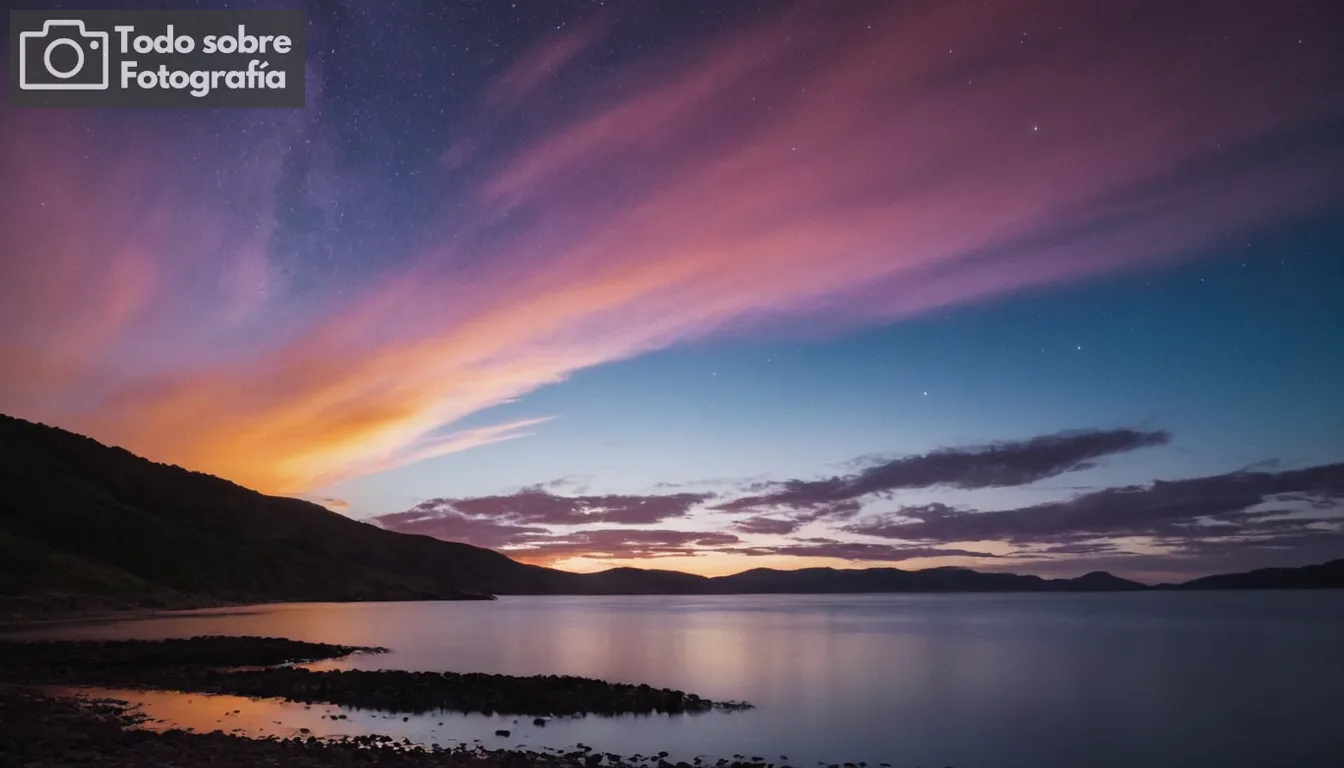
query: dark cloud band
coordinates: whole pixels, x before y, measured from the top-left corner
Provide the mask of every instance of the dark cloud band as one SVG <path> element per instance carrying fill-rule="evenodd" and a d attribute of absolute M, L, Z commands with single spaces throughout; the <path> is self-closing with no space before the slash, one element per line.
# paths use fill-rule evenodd
<path fill-rule="evenodd" d="M 1111 429 L 1067 432 L 1036 437 L 1028 440 L 996 443 L 983 446 L 946 449 L 884 461 L 851 475 L 811 481 L 791 480 L 775 485 L 765 493 L 743 497 L 718 505 L 719 509 L 734 511 L 773 508 L 812 509 L 825 505 L 847 503 L 868 496 L 896 491 L 936 487 L 978 489 L 1026 485 L 1039 480 L 1092 467 L 1101 457 L 1169 443 L 1170 435 L 1163 431 L 1141 431 L 1130 429 Z"/>

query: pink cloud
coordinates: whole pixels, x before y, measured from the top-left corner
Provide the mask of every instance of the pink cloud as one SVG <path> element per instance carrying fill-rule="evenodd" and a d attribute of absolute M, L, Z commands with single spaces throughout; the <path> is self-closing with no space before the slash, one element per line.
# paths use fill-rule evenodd
<path fill-rule="evenodd" d="M 536 91 L 554 80 L 565 67 L 593 47 L 610 29 L 610 18 L 598 16 L 572 26 L 569 30 L 542 42 L 510 65 L 487 89 L 486 103 L 494 106 L 511 105 L 536 95 Z"/>
<path fill-rule="evenodd" d="M 207 184 L 181 168 L 204 137 L 95 137 L 67 112 L 31 118 L 4 112 L 0 226 L 17 246 L 0 261 L 0 360 L 19 373 L 0 382 L 0 406 L 269 491 L 293 492 L 546 427 L 531 419 L 436 438 L 449 424 L 590 367 L 720 333 L 803 319 L 813 326 L 887 322 L 927 310 L 1168 261 L 1333 204 L 1340 194 L 1339 151 L 1303 138 L 1342 113 L 1330 45 L 1284 46 L 1304 18 L 1291 13 L 1215 16 L 1200 30 L 1137 31 L 1162 4 L 1033 3 L 993 5 L 972 16 L 951 5 L 887 6 L 843 16 L 798 11 L 726 33 L 677 59 L 667 52 L 604 78 L 567 79 L 571 64 L 601 36 L 601 27 L 583 28 L 525 55 L 494 87 L 495 98 L 518 98 L 544 87 L 573 90 L 575 105 L 508 150 L 468 135 L 473 170 L 481 174 L 463 214 L 454 200 L 408 268 L 364 279 L 358 292 L 300 303 L 268 260 L 266 235 L 276 215 L 272 187 L 294 127 L 277 125 L 243 169 Z M 508 218 L 506 238 L 490 228 Z"/>

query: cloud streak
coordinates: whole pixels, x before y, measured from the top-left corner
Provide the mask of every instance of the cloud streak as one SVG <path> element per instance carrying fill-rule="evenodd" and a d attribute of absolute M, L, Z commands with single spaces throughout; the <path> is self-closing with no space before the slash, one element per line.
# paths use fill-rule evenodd
<path fill-rule="evenodd" d="M 1078 430 L 1024 440 L 948 449 L 885 461 L 869 456 L 849 464 L 866 467 L 847 477 L 746 486 L 761 493 L 717 503 L 713 494 L 680 493 L 659 495 L 558 495 L 542 485 L 499 496 L 430 499 L 409 510 L 376 518 L 383 527 L 497 548 L 530 562 L 551 563 L 575 558 L 610 561 L 689 557 L 708 554 L 733 558 L 773 557 L 856 562 L 951 561 L 984 563 L 992 569 L 1025 565 L 1044 571 L 1081 567 L 1149 563 L 1160 554 L 1174 559 L 1165 572 L 1143 565 L 1149 578 L 1180 572 L 1181 559 L 1217 559 L 1230 567 L 1262 565 L 1286 554 L 1317 559 L 1338 556 L 1344 543 L 1344 463 L 1270 471 L 1278 462 L 1264 462 L 1230 473 L 1102 489 L 1025 507 L 980 511 L 936 503 L 872 512 L 901 491 L 941 486 L 976 489 L 1016 486 L 1091 466 L 1106 455 L 1170 442 L 1166 431 Z M 775 509 L 769 514 L 713 516 L 763 508 Z M 798 535 L 801 528 L 816 523 L 825 535 Z M 696 530 L 635 527 L 668 522 Z"/>
<path fill-rule="evenodd" d="M 1278 462 L 1262 462 L 1230 473 L 1092 490 L 1052 501 L 1009 509 L 975 510 L 934 503 L 884 510 L 905 491 L 942 487 L 976 490 L 1018 486 L 1091 466 L 1105 456 L 1170 442 L 1167 432 L 1116 429 L 1074 431 L 885 460 L 869 455 L 847 465 L 862 468 L 848 477 L 743 486 L 757 493 L 725 501 L 710 493 L 561 495 L 553 482 L 505 495 L 429 499 L 408 510 L 375 518 L 385 528 L 490 547 L 531 563 L 554 564 L 576 559 L 604 563 L 704 556 L 748 565 L 757 557 L 808 562 L 969 564 L 992 569 L 1026 568 L 1037 572 L 1076 573 L 1107 567 L 1158 580 L 1200 570 L 1188 563 L 1215 561 L 1232 570 L 1284 561 L 1305 562 L 1339 557 L 1344 548 L 1344 463 L 1283 470 Z M 767 506 L 772 513 L 750 513 Z M 1153 566 L 1168 557 L 1165 568 Z"/>
<path fill-rule="evenodd" d="M 1069 432 L 983 446 L 946 449 L 879 462 L 851 475 L 818 480 L 790 480 L 777 484 L 766 493 L 738 498 L 718 505 L 719 509 L 731 511 L 772 508 L 818 511 L 827 516 L 837 506 L 850 511 L 855 509 L 845 504 L 870 496 L 896 491 L 937 487 L 976 489 L 1021 486 L 1069 472 L 1092 468 L 1101 457 L 1167 444 L 1171 436 L 1165 432 L 1117 429 Z"/>
<path fill-rule="evenodd" d="M 0 361 L 18 373 L 0 384 L 0 407 L 271 492 L 307 492 L 338 480 L 517 435 L 540 421 L 525 418 L 436 441 L 462 419 L 594 366 L 722 333 L 804 318 L 828 328 L 876 323 L 1020 290 L 1164 262 L 1333 204 L 1339 194 L 1338 148 L 1311 138 L 1341 113 L 1337 75 L 1329 49 L 1279 56 L 1261 41 L 1294 23 L 1294 10 L 1261 14 L 1211 13 L 1192 44 L 1189 25 L 1163 15 L 1163 3 L 1097 4 L 997 3 L 972 16 L 944 4 L 855 7 L 843 14 L 805 7 L 630 61 L 604 78 L 571 71 L 603 29 L 584 27 L 521 56 L 481 97 L 505 124 L 512 104 L 542 88 L 567 97 L 537 122 L 518 120 L 518 135 L 453 137 L 426 165 L 426 174 L 470 163 L 454 190 L 424 203 L 436 212 L 412 246 L 392 237 L 365 247 L 394 251 L 345 291 L 302 291 L 268 237 L 287 202 L 278 191 L 286 164 L 313 131 L 306 119 L 249 118 L 240 149 L 211 164 L 192 157 L 206 136 L 176 133 L 123 144 L 106 140 L 134 116 L 0 115 L 0 227 L 17 246 L 0 262 Z M 314 173 L 306 190 L 322 211 L 345 189 Z M 1003 483 L 991 473 L 954 482 Z"/>
<path fill-rule="evenodd" d="M 408 510 L 374 517 L 374 523 L 397 532 L 421 534 L 505 551 L 520 558 L 540 563 L 579 555 L 601 558 L 668 556 L 693 553 L 700 547 L 736 542 L 738 537 L 718 531 L 691 535 L 683 531 L 637 530 L 625 527 L 573 530 L 564 529 L 586 526 L 641 526 L 682 518 L 711 497 L 705 494 L 561 496 L 537 486 L 511 494 L 460 499 L 446 498 L 429 499 Z"/>
<path fill-rule="evenodd" d="M 602 560 L 649 559 L 695 556 L 713 552 L 724 552 L 741 541 L 731 533 L 664 529 L 630 529 L 608 528 L 539 536 L 519 537 L 509 549 L 504 550 L 509 556 L 528 562 L 542 564 L 578 557 Z"/>
<path fill-rule="evenodd" d="M 898 562 L 918 559 L 952 557 L 960 558 L 993 559 L 998 556 L 987 552 L 945 547 L 906 546 L 837 540 L 828 538 L 808 538 L 792 544 L 744 548 L 737 551 L 750 556 L 780 556 L 836 559 L 854 562 Z"/>
<path fill-rule="evenodd" d="M 527 98 L 536 96 L 538 90 L 556 78 L 563 69 L 592 48 L 610 29 L 610 18 L 598 17 L 586 21 L 551 39 L 539 43 L 507 68 L 487 89 L 486 104 L 493 107 L 514 106 Z"/>
<path fill-rule="evenodd" d="M 982 511 L 958 509 L 942 504 L 908 507 L 881 517 L 847 525 L 843 529 L 852 534 L 927 543 L 985 541 L 1044 546 L 1041 552 L 1051 554 L 1086 554 L 1089 547 L 1114 547 L 1108 542 L 1142 539 L 1146 545 L 1181 552 L 1213 548 L 1284 547 L 1317 537 L 1338 540 L 1344 528 L 1344 463 L 1278 472 L 1247 471 L 1101 490 L 1054 502 L 1006 510 Z"/>
<path fill-rule="evenodd" d="M 648 524 L 685 516 L 689 511 L 712 497 L 708 494 L 682 493 L 662 495 L 636 495 L 560 496 L 538 487 L 526 489 L 513 494 L 460 499 L 444 498 L 431 499 L 417 505 L 412 511 L 420 515 L 431 516 L 454 513 L 470 517 L 508 520 L 522 523 L 552 525 L 577 525 L 598 523 L 615 524 Z"/>

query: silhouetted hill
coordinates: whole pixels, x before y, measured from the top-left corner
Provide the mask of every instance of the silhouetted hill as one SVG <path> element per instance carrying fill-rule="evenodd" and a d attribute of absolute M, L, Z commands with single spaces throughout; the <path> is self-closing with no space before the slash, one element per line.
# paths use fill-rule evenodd
<path fill-rule="evenodd" d="M 517 562 L 502 554 L 468 545 L 394 532 L 359 522 L 301 500 L 263 495 L 216 477 L 150 461 L 77 434 L 0 415 L 0 604 L 13 612 L 142 606 L 178 607 L 246 602 L 456 599 L 497 594 L 677 594 L 920 592 L 1101 591 L 1147 589 L 1144 585 L 1097 571 L 1075 579 L 1045 579 L 1035 576 L 945 568 L 909 571 L 892 568 L 771 570 L 761 569 L 715 578 L 668 571 L 619 568 L 592 574 L 576 574 Z M 1180 588 L 1274 588 L 1341 586 L 1344 560 L 1306 569 L 1279 569 L 1196 580 Z"/>
<path fill-rule="evenodd" d="M 570 588 L 585 594 L 692 594 L 707 593 L 713 580 L 700 575 L 664 570 L 654 570 L 620 567 L 599 572 L 581 575 L 578 583 Z"/>
<path fill-rule="evenodd" d="M 540 589 L 555 581 L 548 572 L 479 548 L 390 532 L 334 513 L 305 501 L 267 496 L 208 475 L 150 461 L 66 431 L 0 416 L 0 598 L 22 598 L 59 607 L 206 604 L 220 602 L 422 599 L 453 599 L 503 588 L 515 590 Z"/>
<path fill-rule="evenodd" d="M 1094 573 L 1078 579 L 1047 580 L 1037 576 L 1005 573 L 984 573 L 965 568 L 945 567 L 913 571 L 890 568 L 845 569 L 813 568 L 787 571 L 767 569 L 756 569 L 710 580 L 713 591 L 721 593 L 823 593 L 964 592 L 1084 591 L 1147 589 L 1144 585 L 1102 573 Z"/>
<path fill-rule="evenodd" d="M 1071 591 L 1130 591 L 1148 589 L 1146 585 L 1118 577 L 1103 571 L 1093 571 L 1071 580 L 1070 579 Z"/>
<path fill-rule="evenodd" d="M 1244 573 L 1214 575 L 1175 585 L 1161 585 L 1165 589 L 1200 590 L 1303 589 L 1344 589 L 1344 559 L 1337 559 L 1323 564 L 1294 568 L 1267 568 Z"/>

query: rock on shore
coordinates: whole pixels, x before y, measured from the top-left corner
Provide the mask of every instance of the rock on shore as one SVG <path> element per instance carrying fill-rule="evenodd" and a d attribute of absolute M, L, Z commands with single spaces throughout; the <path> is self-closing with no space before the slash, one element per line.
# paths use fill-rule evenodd
<path fill-rule="evenodd" d="M 138 768 L 145 765 L 167 768 L 235 768 L 239 766 L 284 766 L 291 768 L 417 768 L 421 766 L 457 766 L 465 768 L 625 768 L 673 767 L 664 760 L 634 760 L 581 748 L 566 751 L 496 750 L 467 746 L 426 748 L 396 743 L 386 736 L 368 735 L 339 740 L 322 740 L 312 737 L 254 739 L 217 732 L 206 734 L 171 731 L 161 733 L 124 727 L 135 722 L 116 702 L 84 702 L 46 697 L 24 687 L 0 684 L 0 761 L 7 765 L 73 768 Z M 768 764 L 725 760 L 715 764 L 720 768 L 775 768 Z"/>
<path fill-rule="evenodd" d="M 745 702 L 716 702 L 682 691 L 568 676 L 541 675 L 525 677 L 476 673 L 338 670 L 314 671 L 280 664 L 342 657 L 357 652 L 380 652 L 385 649 L 297 642 L 278 638 L 235 637 L 201 637 L 184 640 L 51 642 L 27 643 L 0 642 L 0 680 L 17 683 L 90 685 L 281 698 L 304 703 L 319 703 L 396 712 L 457 711 L 535 716 L 608 715 L 661 713 L 675 714 L 750 708 Z"/>

